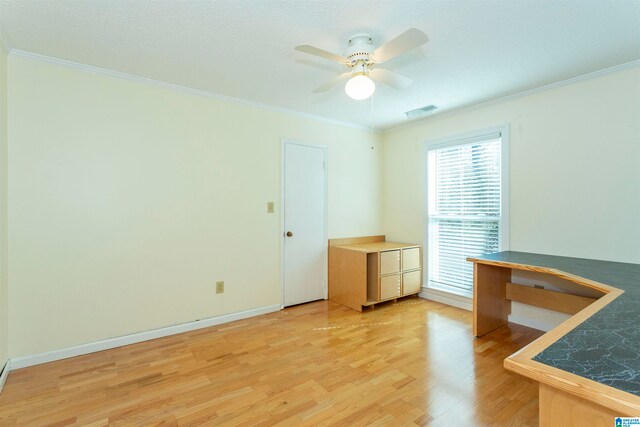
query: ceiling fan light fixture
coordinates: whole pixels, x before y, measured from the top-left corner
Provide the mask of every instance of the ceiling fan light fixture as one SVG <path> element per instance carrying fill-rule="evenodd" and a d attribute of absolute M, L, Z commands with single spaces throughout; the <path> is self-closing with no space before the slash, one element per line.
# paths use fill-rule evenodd
<path fill-rule="evenodd" d="M 369 98 L 375 91 L 375 84 L 372 79 L 363 73 L 357 73 L 352 77 L 348 80 L 345 86 L 345 91 L 347 95 L 351 98 L 355 100 L 363 100 Z"/>

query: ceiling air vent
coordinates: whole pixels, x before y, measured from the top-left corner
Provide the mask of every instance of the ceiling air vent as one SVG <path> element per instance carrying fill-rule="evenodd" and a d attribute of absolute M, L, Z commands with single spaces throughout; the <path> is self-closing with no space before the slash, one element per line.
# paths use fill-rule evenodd
<path fill-rule="evenodd" d="M 415 118 L 429 114 L 434 113 L 437 108 L 437 107 L 433 105 L 430 105 L 426 106 L 415 109 L 405 112 L 406 116 L 410 119 Z"/>

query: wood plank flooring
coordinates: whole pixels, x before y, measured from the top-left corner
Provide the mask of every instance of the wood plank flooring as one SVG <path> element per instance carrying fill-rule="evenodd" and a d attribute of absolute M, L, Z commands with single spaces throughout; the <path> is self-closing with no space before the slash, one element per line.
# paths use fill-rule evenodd
<path fill-rule="evenodd" d="M 507 371 L 502 366 L 502 360 L 543 333 L 517 325 L 509 325 L 476 340 L 471 335 L 471 312 L 417 298 L 408 298 L 359 313 L 326 300 L 290 308 L 280 312 L 11 372 L 0 398 L 0 425 L 57 426 L 73 425 L 94 426 L 116 425 L 245 426 L 405 425 L 536 426 L 538 409 L 537 384 Z"/>

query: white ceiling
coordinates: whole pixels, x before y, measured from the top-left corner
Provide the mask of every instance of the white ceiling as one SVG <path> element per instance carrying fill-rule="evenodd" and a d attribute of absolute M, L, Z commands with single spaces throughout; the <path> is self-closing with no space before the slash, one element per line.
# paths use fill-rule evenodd
<path fill-rule="evenodd" d="M 371 125 L 371 101 L 355 101 L 348 98 L 340 86 L 325 94 L 312 94 L 312 90 L 341 71 L 341 66 L 293 50 L 297 44 L 310 44 L 342 55 L 350 35 L 362 32 L 370 33 L 376 46 L 413 27 L 423 30 L 431 38 L 428 44 L 386 64 L 387 68 L 416 80 L 407 90 L 399 91 L 379 85 L 373 99 L 374 125 L 380 129 L 406 123 L 405 111 L 434 103 L 441 112 L 488 100 L 640 59 L 640 0 L 515 1 L 333 0 L 145 0 L 50 1 L 24 0 L 1 0 L 0 5 L 0 27 L 6 43 L 11 48 L 63 59 L 364 126 Z"/>

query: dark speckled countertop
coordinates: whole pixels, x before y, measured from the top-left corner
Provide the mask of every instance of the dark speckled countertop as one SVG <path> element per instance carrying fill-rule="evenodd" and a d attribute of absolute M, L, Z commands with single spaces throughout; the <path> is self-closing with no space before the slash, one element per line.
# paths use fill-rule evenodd
<path fill-rule="evenodd" d="M 533 360 L 636 395 L 640 397 L 640 264 L 632 264 L 508 251 L 477 257 L 475 259 L 512 263 L 556 269 L 574 275 L 624 290 L 623 294 L 534 357 Z"/>

